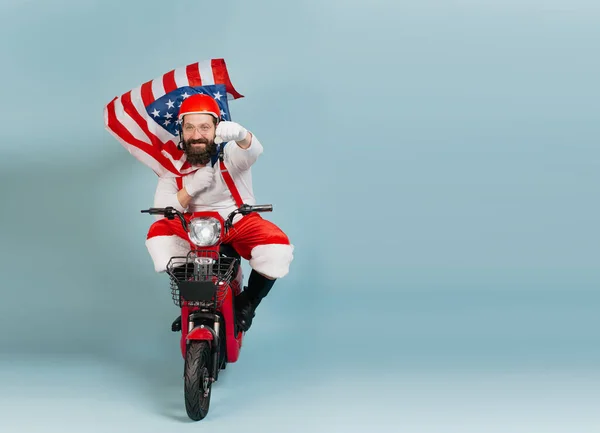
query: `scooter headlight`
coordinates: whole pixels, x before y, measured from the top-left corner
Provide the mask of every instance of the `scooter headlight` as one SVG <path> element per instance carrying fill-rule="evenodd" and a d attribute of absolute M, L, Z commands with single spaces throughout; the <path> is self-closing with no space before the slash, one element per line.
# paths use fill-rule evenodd
<path fill-rule="evenodd" d="M 190 239 L 194 244 L 202 247 L 215 245 L 219 239 L 221 231 L 221 225 L 219 220 L 213 217 L 199 217 L 191 220 L 189 224 L 189 235 Z"/>

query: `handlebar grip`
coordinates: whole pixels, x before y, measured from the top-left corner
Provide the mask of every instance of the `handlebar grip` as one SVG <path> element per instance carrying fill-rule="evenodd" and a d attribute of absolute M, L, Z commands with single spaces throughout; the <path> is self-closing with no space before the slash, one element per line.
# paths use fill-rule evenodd
<path fill-rule="evenodd" d="M 148 208 L 150 209 L 142 210 L 141 209 L 141 213 L 148 213 L 154 215 L 163 215 L 165 212 L 165 208 Z"/>
<path fill-rule="evenodd" d="M 273 205 L 253 205 L 251 208 L 252 211 L 257 212 L 271 212 L 273 209 Z"/>

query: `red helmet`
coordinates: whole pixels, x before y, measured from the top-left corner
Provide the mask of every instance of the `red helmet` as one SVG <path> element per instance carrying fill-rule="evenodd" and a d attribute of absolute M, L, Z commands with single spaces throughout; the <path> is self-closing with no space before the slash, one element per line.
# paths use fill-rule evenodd
<path fill-rule="evenodd" d="M 185 114 L 201 113 L 213 115 L 218 121 L 220 118 L 220 107 L 215 99 L 205 94 L 195 94 L 190 96 L 183 101 L 179 110 L 178 119 L 181 119 Z"/>

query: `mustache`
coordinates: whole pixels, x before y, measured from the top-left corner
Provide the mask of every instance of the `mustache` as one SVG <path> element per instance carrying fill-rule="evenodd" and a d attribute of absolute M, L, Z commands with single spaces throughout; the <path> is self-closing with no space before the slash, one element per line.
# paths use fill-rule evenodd
<path fill-rule="evenodd" d="M 190 144 L 208 144 L 209 142 L 209 140 L 205 138 L 201 138 L 197 139 L 191 139 L 187 142 Z"/>

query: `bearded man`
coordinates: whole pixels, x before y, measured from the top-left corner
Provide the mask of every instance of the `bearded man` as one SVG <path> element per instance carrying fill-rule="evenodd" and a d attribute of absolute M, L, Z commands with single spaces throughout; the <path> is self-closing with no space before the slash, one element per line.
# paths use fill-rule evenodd
<path fill-rule="evenodd" d="M 194 172 L 179 178 L 159 178 L 154 200 L 154 207 L 173 207 L 189 217 L 193 212 L 210 211 L 218 212 L 224 219 L 238 207 L 233 194 L 237 194 L 244 204 L 256 205 L 253 189 L 251 168 L 263 151 L 263 147 L 254 134 L 236 122 L 220 120 L 220 107 L 212 97 L 202 94 L 196 94 L 184 99 L 179 111 L 180 144 L 190 165 L 199 168 Z M 293 246 L 287 236 L 278 226 L 255 213 L 244 216 L 237 214 L 233 221 L 233 227 L 222 241 L 232 246 L 240 256 L 247 260 L 252 269 L 248 282 L 248 287 L 235 298 L 236 321 L 241 330 L 246 331 L 250 328 L 257 307 L 264 297 L 268 294 L 276 280 L 287 274 L 293 257 Z M 186 256 L 193 247 L 179 221 L 162 218 L 153 223 L 148 232 L 146 246 L 153 261 L 156 272 L 164 272 L 171 257 L 176 256 Z M 237 191 L 232 191 L 227 184 L 215 160 L 220 153 Z M 217 136 L 223 141 L 219 146 L 214 142 Z"/>

